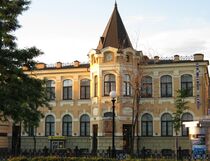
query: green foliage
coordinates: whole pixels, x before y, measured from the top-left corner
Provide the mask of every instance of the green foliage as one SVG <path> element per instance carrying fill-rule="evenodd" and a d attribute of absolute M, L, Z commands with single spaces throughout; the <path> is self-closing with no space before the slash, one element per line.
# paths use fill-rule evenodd
<path fill-rule="evenodd" d="M 8 160 L 9 161 L 30 161 L 25 157 L 15 157 Z"/>
<path fill-rule="evenodd" d="M 7 161 L 117 161 L 116 159 L 108 158 L 93 157 L 89 158 L 75 157 L 64 158 L 54 157 L 36 157 L 31 159 L 29 158 L 21 157 L 17 157 L 15 158 L 10 159 Z M 152 158 L 142 159 L 136 158 L 138 159 L 127 159 L 122 161 L 176 161 L 173 159 L 157 158 L 158 159 Z M 183 161 L 185 161 L 184 159 Z"/>
<path fill-rule="evenodd" d="M 29 6 L 30 1 L 26 0 L 5 0 L 1 0 L 0 3 L 0 38 L 1 36 L 0 48 L 5 47 L 9 47 L 10 49 L 14 49 L 16 46 L 16 44 L 14 40 L 16 39 L 14 35 L 11 33 L 13 32 L 19 28 L 21 26 L 18 24 L 17 17 L 18 15 L 22 14 L 23 11 L 28 9 L 28 4 Z"/>
<path fill-rule="evenodd" d="M 30 158 L 20 157 L 17 157 L 9 159 L 9 161 L 116 161 L 116 159 L 109 158 L 91 157 L 91 158 L 75 157 L 64 158 L 56 157 L 35 157 L 31 159 Z M 132 161 L 134 161 L 133 159 Z"/>
<path fill-rule="evenodd" d="M 28 5 L 30 4 L 30 0 L 0 0 L 0 101 L 0 120 L 6 120 L 9 118 L 13 119 L 14 123 L 24 123 L 25 127 L 32 126 L 38 126 L 42 113 L 38 109 L 38 107 L 49 107 L 46 88 L 45 87 L 45 81 L 37 79 L 35 76 L 31 77 L 22 70 L 22 67 L 25 66 L 30 70 L 35 68 L 36 61 L 34 61 L 34 58 L 42 54 L 43 54 L 40 50 L 34 47 L 22 49 L 17 49 L 16 45 L 14 33 L 20 26 L 18 22 L 17 17 L 24 11 L 28 9 Z"/>
<path fill-rule="evenodd" d="M 64 159 L 57 157 L 36 157 L 34 158 L 33 158 L 29 161 L 64 161 Z"/>
<path fill-rule="evenodd" d="M 177 92 L 177 96 L 175 100 L 175 104 L 176 112 L 173 113 L 173 126 L 175 130 L 176 134 L 180 131 L 181 123 L 181 116 L 185 110 L 189 108 L 187 104 L 188 104 L 188 100 L 187 102 L 185 99 L 187 96 L 188 91 L 186 90 L 178 90 Z"/>

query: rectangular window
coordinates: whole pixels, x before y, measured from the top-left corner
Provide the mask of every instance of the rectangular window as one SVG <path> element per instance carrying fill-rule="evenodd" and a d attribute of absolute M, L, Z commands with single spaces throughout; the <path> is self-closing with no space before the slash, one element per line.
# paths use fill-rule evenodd
<path fill-rule="evenodd" d="M 153 136 L 153 131 L 152 122 L 148 122 L 148 136 Z"/>
<path fill-rule="evenodd" d="M 167 133 L 166 130 L 167 132 L 166 128 L 167 130 L 166 122 L 162 122 L 161 133 L 162 136 L 166 136 L 167 134 Z"/>
<path fill-rule="evenodd" d="M 50 125 L 51 124 L 47 123 L 45 128 L 45 132 L 46 136 L 49 136 L 50 134 Z"/>
<path fill-rule="evenodd" d="M 47 91 L 48 93 L 47 94 L 49 99 L 51 100 L 55 100 L 55 87 L 47 87 Z"/>
<path fill-rule="evenodd" d="M 104 96 L 109 96 L 110 90 L 109 84 L 110 83 L 106 82 L 104 84 Z"/>
<path fill-rule="evenodd" d="M 173 123 L 172 122 L 168 122 L 168 136 L 173 136 L 173 129 L 172 126 L 173 128 Z"/>
<path fill-rule="evenodd" d="M 55 126 L 53 122 L 51 125 L 51 131 L 50 132 L 51 136 L 54 136 L 55 134 Z"/>
<path fill-rule="evenodd" d="M 83 122 L 81 125 L 81 130 L 80 128 L 81 132 L 81 136 L 86 136 L 85 129 L 85 124 Z"/>
<path fill-rule="evenodd" d="M 90 87 L 88 86 L 81 86 L 80 93 L 80 98 L 83 99 L 89 99 L 90 97 Z"/>
<path fill-rule="evenodd" d="M 142 136 L 146 136 L 146 122 L 143 122 L 142 125 Z"/>
<path fill-rule="evenodd" d="M 172 84 L 171 83 L 169 84 L 162 83 L 161 86 L 161 97 L 171 97 L 172 95 Z"/>
<path fill-rule="evenodd" d="M 66 87 L 63 87 L 63 100 L 71 100 L 72 98 L 72 87 L 70 86 Z"/>

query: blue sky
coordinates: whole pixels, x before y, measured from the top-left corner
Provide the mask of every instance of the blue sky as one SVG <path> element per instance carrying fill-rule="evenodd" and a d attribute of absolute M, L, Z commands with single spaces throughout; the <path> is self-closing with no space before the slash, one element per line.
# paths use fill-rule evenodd
<path fill-rule="evenodd" d="M 59 61 L 66 63 L 76 60 L 83 62 L 89 61 L 87 55 L 91 48 L 96 48 L 100 37 L 102 34 L 114 8 L 114 0 L 32 0 L 30 8 L 19 17 L 19 21 L 22 26 L 22 28 L 15 33 L 18 39 L 18 46 L 21 48 L 35 46 L 43 51 L 45 54 L 39 57 L 38 61 L 50 64 Z M 163 57 L 172 56 L 176 54 L 186 56 L 190 56 L 196 53 L 203 53 L 206 59 L 210 60 L 210 12 L 209 8 L 210 4 L 210 0 L 123 0 L 117 0 L 118 8 L 120 14 L 131 40 L 134 47 L 138 50 L 142 50 L 144 54 L 150 57 L 157 55 Z"/>

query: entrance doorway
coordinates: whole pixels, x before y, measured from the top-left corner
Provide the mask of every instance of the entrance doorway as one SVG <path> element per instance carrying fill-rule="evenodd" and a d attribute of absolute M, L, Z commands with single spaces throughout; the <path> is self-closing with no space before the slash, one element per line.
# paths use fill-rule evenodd
<path fill-rule="evenodd" d="M 15 153 L 15 155 L 20 153 L 21 141 L 21 127 L 22 126 L 18 125 L 13 124 L 12 131 L 12 151 L 14 155 Z"/>
<path fill-rule="evenodd" d="M 92 146 L 92 153 L 95 154 L 97 153 L 97 146 L 98 142 L 97 141 L 98 130 L 98 126 L 99 125 L 95 124 L 93 126 L 93 133 Z"/>
<path fill-rule="evenodd" d="M 65 147 L 64 142 L 65 141 L 52 141 L 52 150 L 61 149 L 63 149 Z"/>
<path fill-rule="evenodd" d="M 131 148 L 131 145 L 132 141 L 131 143 L 132 133 L 132 125 L 130 124 L 123 124 L 123 148 L 125 152 L 129 153 Z"/>
<path fill-rule="evenodd" d="M 50 150 L 61 149 L 65 148 L 66 138 L 65 136 L 48 136 L 50 146 L 49 144 L 50 148 Z"/>

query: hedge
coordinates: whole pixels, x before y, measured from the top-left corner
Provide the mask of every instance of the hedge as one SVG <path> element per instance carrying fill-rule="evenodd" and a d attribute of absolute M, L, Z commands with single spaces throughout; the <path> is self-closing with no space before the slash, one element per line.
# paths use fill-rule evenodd
<path fill-rule="evenodd" d="M 13 157 L 15 158 L 11 158 L 7 161 L 29 161 L 29 159 L 25 157 Z"/>
<path fill-rule="evenodd" d="M 67 158 L 53 157 L 36 157 L 29 159 L 31 158 L 21 157 L 13 157 L 15 158 L 11 158 L 7 161 L 116 161 L 115 159 L 107 158 L 98 158 L 100 157 L 94 158 L 88 158 L 72 157 Z"/>
<path fill-rule="evenodd" d="M 32 158 L 20 157 L 13 157 L 15 158 L 11 158 L 7 161 L 117 161 L 116 159 L 108 158 L 98 158 L 100 157 L 93 158 L 95 157 L 90 158 L 74 157 L 65 158 L 55 157 L 36 157 Z M 153 158 L 150 158 L 146 159 L 127 159 L 122 161 L 176 161 L 173 159 L 165 159 L 159 158 L 157 159 Z"/>

